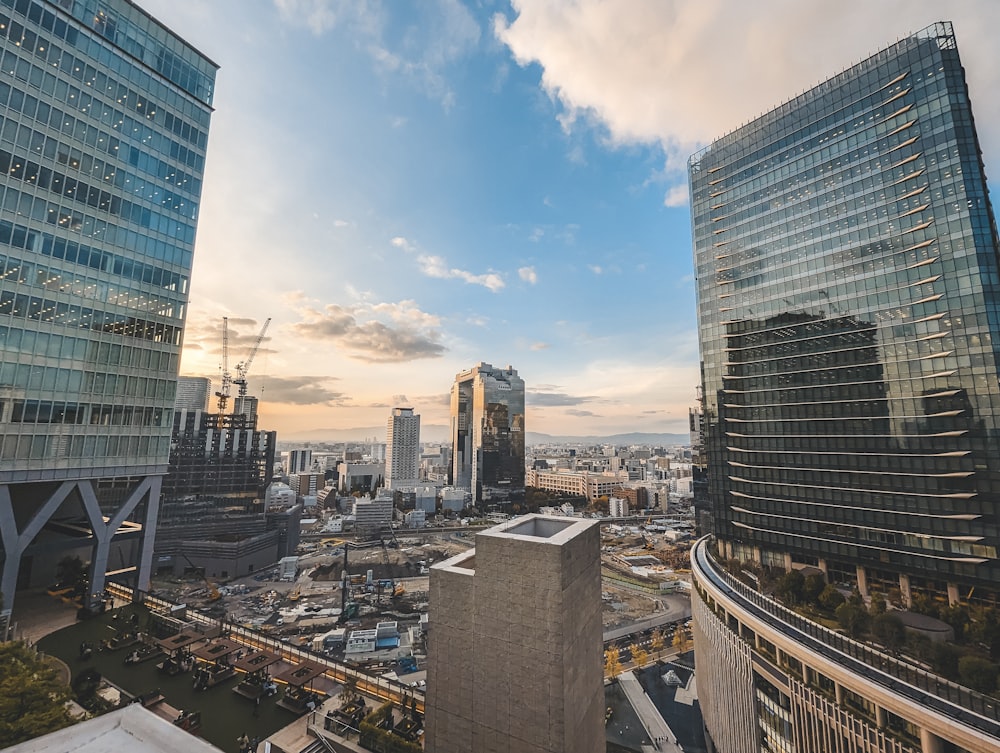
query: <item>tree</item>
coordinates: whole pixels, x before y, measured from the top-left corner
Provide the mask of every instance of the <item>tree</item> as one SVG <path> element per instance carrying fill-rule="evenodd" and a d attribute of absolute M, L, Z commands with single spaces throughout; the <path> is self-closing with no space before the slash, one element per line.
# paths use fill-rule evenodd
<path fill-rule="evenodd" d="M 900 618 L 893 614 L 887 612 L 878 615 L 872 619 L 872 632 L 875 638 L 887 649 L 894 654 L 900 649 L 905 641 L 905 628 Z"/>
<path fill-rule="evenodd" d="M 998 665 L 985 659 L 975 656 L 965 656 L 959 659 L 958 666 L 959 677 L 962 683 L 972 689 L 984 693 L 991 693 L 996 689 L 997 683 Z"/>
<path fill-rule="evenodd" d="M 633 644 L 630 649 L 633 661 L 636 667 L 642 667 L 647 664 L 649 657 L 649 653 L 639 644 Z"/>
<path fill-rule="evenodd" d="M 802 602 L 804 593 L 805 579 L 799 570 L 792 570 L 785 573 L 778 582 L 776 589 L 777 596 L 784 602 L 790 605 L 796 605 Z"/>
<path fill-rule="evenodd" d="M 662 629 L 658 628 L 651 634 L 650 644 L 653 651 L 656 652 L 657 657 L 660 656 L 665 645 L 665 641 Z"/>
<path fill-rule="evenodd" d="M 605 651 L 605 666 L 604 671 L 606 676 L 613 680 L 621 673 L 622 669 L 619 655 L 619 651 L 615 646 Z"/>
<path fill-rule="evenodd" d="M 879 592 L 872 593 L 869 609 L 870 616 L 876 617 L 885 613 L 887 608 L 885 597 Z"/>
<path fill-rule="evenodd" d="M 841 592 L 832 584 L 827 584 L 819 595 L 818 600 L 819 604 L 825 609 L 833 613 L 841 604 L 845 603 L 845 598 Z"/>
<path fill-rule="evenodd" d="M 835 613 L 836 618 L 841 626 L 851 637 L 858 637 L 864 630 L 866 626 L 868 618 L 867 612 L 863 607 L 848 601 L 836 608 Z"/>
<path fill-rule="evenodd" d="M 824 590 L 826 585 L 825 579 L 822 574 L 813 574 L 805 577 L 802 592 L 802 598 L 805 603 L 814 604 L 818 602 L 818 598 Z"/>
<path fill-rule="evenodd" d="M 673 640 L 673 646 L 677 651 L 678 654 L 686 653 L 690 648 L 690 641 L 686 629 L 682 626 L 678 626 L 675 630 Z"/>
<path fill-rule="evenodd" d="M 14 641 L 0 644 L 0 739 L 6 747 L 68 726 L 75 721 L 65 705 L 72 696 L 68 686 L 61 682 L 57 670 L 23 643 Z"/>

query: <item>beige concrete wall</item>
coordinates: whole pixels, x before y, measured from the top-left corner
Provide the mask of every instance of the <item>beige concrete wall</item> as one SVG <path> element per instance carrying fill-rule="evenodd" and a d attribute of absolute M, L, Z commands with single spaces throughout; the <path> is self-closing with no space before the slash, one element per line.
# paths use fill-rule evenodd
<path fill-rule="evenodd" d="M 605 751 L 599 527 L 574 519 L 575 535 L 550 537 L 489 535 L 494 531 L 511 527 L 510 522 L 477 536 L 473 571 L 443 563 L 431 570 L 428 690 L 426 721 L 426 748 L 429 753 L 600 753 Z"/>

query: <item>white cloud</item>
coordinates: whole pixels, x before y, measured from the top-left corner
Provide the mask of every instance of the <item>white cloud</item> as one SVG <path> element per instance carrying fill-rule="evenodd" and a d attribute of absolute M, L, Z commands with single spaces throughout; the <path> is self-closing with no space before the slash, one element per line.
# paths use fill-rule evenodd
<path fill-rule="evenodd" d="M 536 342 L 531 345 L 530 348 L 533 351 L 540 351 L 549 349 L 551 347 L 549 343 L 543 342 Z"/>
<path fill-rule="evenodd" d="M 897 38 L 935 22 L 943 15 L 940 0 L 848 0 L 824 4 L 787 0 L 760 0 L 748 2 L 661 0 L 512 0 L 515 17 L 494 16 L 494 32 L 523 67 L 537 62 L 542 68 L 541 85 L 561 109 L 558 118 L 567 131 L 585 124 L 596 128 L 611 145 L 659 144 L 665 152 L 668 181 L 678 180 L 689 156 L 695 149 L 884 47 Z M 1000 99 L 991 95 L 1000 88 L 1000 46 L 995 44 L 995 30 L 1000 24 L 1000 3 L 990 0 L 948 3 L 947 14 L 954 22 L 986 153 L 1000 153 Z M 681 204 L 680 186 L 670 187 L 665 202 L 669 207 Z"/>
<path fill-rule="evenodd" d="M 408 253 L 411 253 L 417 249 L 404 237 L 397 236 L 392 238 L 390 242 L 393 246 L 402 250 Z"/>
<path fill-rule="evenodd" d="M 537 274 L 535 268 L 532 266 L 526 266 L 518 269 L 518 273 L 521 280 L 533 285 L 537 283 Z"/>
<path fill-rule="evenodd" d="M 602 275 L 605 270 L 599 265 L 588 265 L 588 267 L 593 274 L 598 275 Z"/>
<path fill-rule="evenodd" d="M 502 275 L 491 270 L 485 273 L 477 274 L 459 268 L 451 267 L 443 256 L 420 253 L 416 258 L 416 262 L 425 276 L 439 279 L 458 279 L 470 284 L 480 285 L 495 293 L 505 287 L 505 282 Z M 391 239 L 390 244 L 409 254 L 415 253 L 418 249 L 416 245 L 404 237 L 396 236 Z"/>
<path fill-rule="evenodd" d="M 335 0 L 273 0 L 283 19 L 288 23 L 307 27 L 314 34 L 318 36 L 334 28 L 340 18 L 341 10 L 349 4 Z"/>
<path fill-rule="evenodd" d="M 423 274 L 429 277 L 441 279 L 459 279 L 469 284 L 481 285 L 495 293 L 504 288 L 505 283 L 501 275 L 495 272 L 489 272 L 481 274 L 477 274 L 457 268 L 450 267 L 442 256 L 422 254 L 416 258 Z"/>
<path fill-rule="evenodd" d="M 668 191 L 664 199 L 664 205 L 668 207 L 680 207 L 688 205 L 689 193 L 689 189 L 687 183 L 672 186 Z"/>
<path fill-rule="evenodd" d="M 412 300 L 406 300 L 396 303 L 388 302 L 372 304 L 361 303 L 351 306 L 328 304 L 320 308 L 310 305 L 302 306 L 298 311 L 301 320 L 291 325 L 291 331 L 298 336 L 312 340 L 328 341 L 344 351 L 348 357 L 370 363 L 396 363 L 441 356 L 447 349 L 442 343 L 442 336 L 437 328 L 440 323 L 438 316 L 421 311 Z"/>

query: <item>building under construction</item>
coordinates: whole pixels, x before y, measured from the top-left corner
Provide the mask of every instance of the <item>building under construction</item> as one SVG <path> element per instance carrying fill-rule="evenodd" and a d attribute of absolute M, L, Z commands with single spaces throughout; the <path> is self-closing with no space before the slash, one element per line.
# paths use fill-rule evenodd
<path fill-rule="evenodd" d="M 228 320 L 223 321 L 223 372 L 216 413 L 179 406 L 174 411 L 168 474 L 162 483 L 162 499 L 155 546 L 155 571 L 179 574 L 193 569 L 214 577 L 232 577 L 265 568 L 296 549 L 301 509 L 296 507 L 265 510 L 264 493 L 271 480 L 275 460 L 276 432 L 259 430 L 255 399 L 247 395 L 247 374 L 271 319 L 266 320 L 246 360 L 237 365 L 235 380 L 228 370 Z M 239 393 L 231 412 L 229 407 L 230 385 L 237 384 Z"/>

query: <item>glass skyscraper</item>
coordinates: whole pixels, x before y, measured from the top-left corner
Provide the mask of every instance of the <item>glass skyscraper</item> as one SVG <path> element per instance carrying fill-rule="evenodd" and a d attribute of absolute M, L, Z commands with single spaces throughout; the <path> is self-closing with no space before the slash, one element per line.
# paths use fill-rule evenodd
<path fill-rule="evenodd" d="M 984 753 L 1000 746 L 1000 713 L 988 683 L 977 683 L 943 663 L 915 663 L 900 652 L 853 640 L 774 601 L 760 585 L 787 570 L 815 575 L 847 592 L 856 587 L 862 599 L 879 592 L 899 616 L 908 610 L 977 616 L 980 606 L 996 606 L 1000 579 L 998 515 L 1000 511 L 1000 383 L 998 379 L 998 241 L 963 70 L 951 24 L 939 23 L 906 38 L 711 144 L 689 161 L 702 366 L 702 405 L 691 420 L 702 440 L 699 461 L 707 474 L 695 488 L 701 525 L 711 534 L 692 548 L 692 608 L 700 701 L 711 750 L 726 753 L 835 750 L 844 753 Z M 952 626 L 927 617 L 906 615 L 910 627 L 944 641 Z"/>
<path fill-rule="evenodd" d="M 471 369 L 457 375 L 451 391 L 452 470 L 449 481 L 456 486 L 470 490 L 477 504 L 486 501 L 505 502 L 522 498 L 525 491 L 525 394 L 524 381 L 512 367 L 500 368 L 482 362 Z"/>
<path fill-rule="evenodd" d="M 167 470 L 175 391 L 217 65 L 127 0 L 0 0 L 0 401 L 0 529 L 5 557 L 1 590 L 9 608 L 16 588 L 50 580 L 54 570 L 42 549 L 89 547 L 91 591 L 102 590 L 110 551 L 117 546 L 116 566 L 131 558 L 142 587 L 148 577 L 161 477 Z"/>
<path fill-rule="evenodd" d="M 1000 509 L 1000 408 L 997 238 L 964 75 L 950 24 L 940 23 L 907 38 L 710 145 L 689 161 L 703 376 L 704 433 L 714 533 L 728 555 L 783 567 L 795 562 L 820 567 L 834 580 L 898 591 L 907 605 L 915 593 L 994 599 L 1000 579 L 998 516 Z"/>

